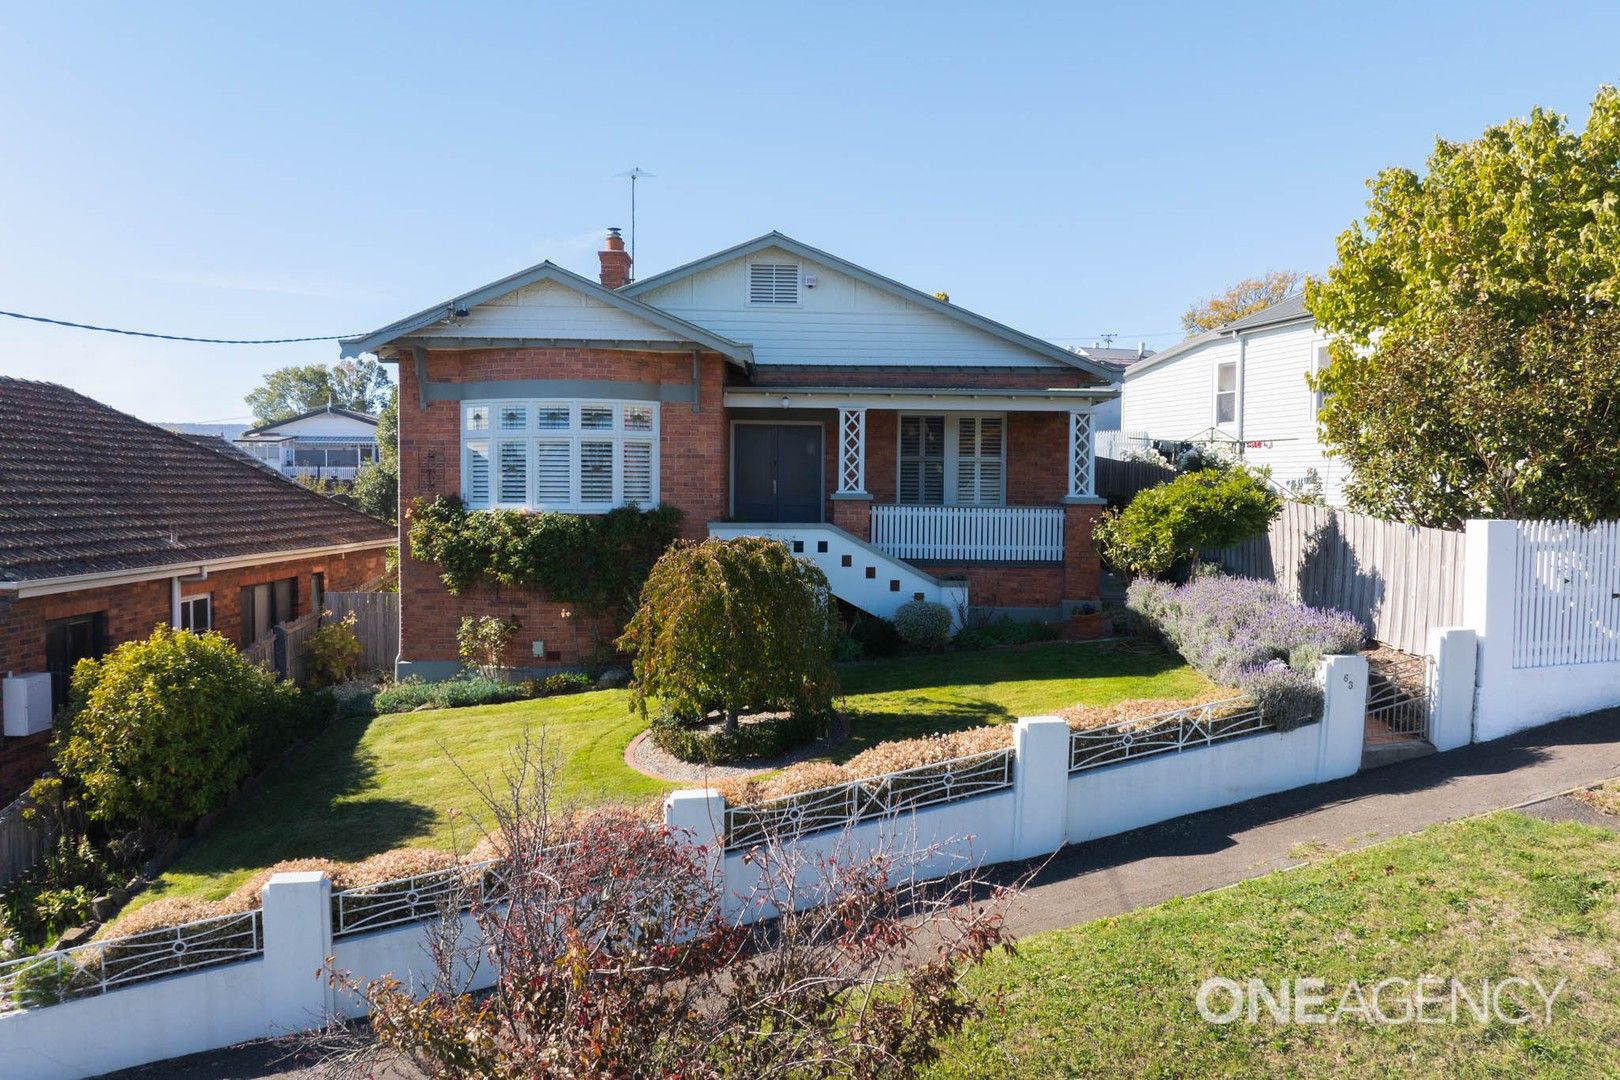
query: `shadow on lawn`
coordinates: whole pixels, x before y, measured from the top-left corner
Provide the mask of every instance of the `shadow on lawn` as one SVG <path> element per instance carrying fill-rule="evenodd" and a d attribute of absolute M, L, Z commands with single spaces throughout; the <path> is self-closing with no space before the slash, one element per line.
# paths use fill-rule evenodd
<path fill-rule="evenodd" d="M 436 822 L 433 808 L 401 799 L 353 798 L 379 786 L 376 758 L 359 746 L 370 721 L 369 717 L 339 720 L 305 747 L 270 770 L 275 779 L 238 801 L 208 834 L 173 867 L 176 871 L 209 875 L 259 868 L 274 862 L 298 858 L 327 858 L 340 861 L 355 861 L 421 837 Z"/>

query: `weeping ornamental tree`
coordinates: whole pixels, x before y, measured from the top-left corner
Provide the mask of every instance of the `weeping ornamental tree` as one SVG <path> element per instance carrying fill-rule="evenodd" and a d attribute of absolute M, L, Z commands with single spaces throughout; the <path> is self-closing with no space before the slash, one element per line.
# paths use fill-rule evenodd
<path fill-rule="evenodd" d="M 809 562 L 796 559 L 782 542 L 754 537 L 676 544 L 657 561 L 643 586 L 640 605 L 616 645 L 632 656 L 634 678 L 631 707 L 646 717 L 648 698 L 656 698 L 675 720 L 697 724 L 713 713 L 722 714 L 726 731 L 735 731 L 739 712 L 750 710 L 819 713 L 828 711 L 839 684 L 831 664 L 837 624 L 824 574 Z"/>
<path fill-rule="evenodd" d="M 1333 362 L 1315 384 L 1327 396 L 1320 420 L 1324 440 L 1355 472 L 1346 489 L 1351 508 L 1416 524 L 1456 527 L 1469 517 L 1569 518 L 1584 521 L 1620 516 L 1620 139 L 1620 91 L 1604 86 L 1595 97 L 1585 131 L 1571 132 L 1562 116 L 1538 109 L 1463 144 L 1439 140 L 1423 174 L 1390 168 L 1372 180 L 1368 214 L 1338 238 L 1338 258 L 1326 279 L 1307 282 L 1306 305 L 1333 341 Z"/>

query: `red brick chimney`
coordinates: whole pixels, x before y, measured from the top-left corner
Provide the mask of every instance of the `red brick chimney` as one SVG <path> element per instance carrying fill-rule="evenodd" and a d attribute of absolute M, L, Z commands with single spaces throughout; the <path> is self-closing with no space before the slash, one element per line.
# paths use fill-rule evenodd
<path fill-rule="evenodd" d="M 606 288 L 615 290 L 630 282 L 631 258 L 627 252 L 618 227 L 610 227 L 604 246 L 599 252 L 600 268 L 600 282 Z"/>

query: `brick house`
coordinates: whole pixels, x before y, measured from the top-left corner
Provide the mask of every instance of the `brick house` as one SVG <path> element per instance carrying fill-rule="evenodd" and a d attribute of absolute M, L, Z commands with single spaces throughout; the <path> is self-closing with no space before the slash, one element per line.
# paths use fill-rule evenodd
<path fill-rule="evenodd" d="M 249 644 L 286 619 L 313 609 L 325 589 L 352 589 L 382 574 L 385 549 L 395 543 L 392 527 L 283 479 L 220 442 L 218 451 L 136 419 L 58 385 L 0 376 L 0 676 L 50 673 L 52 704 L 65 701 L 68 674 L 77 659 L 100 655 L 119 642 L 145 637 L 157 623 L 217 631 L 236 643 Z M 10 799 L 42 769 L 47 733 L 0 741 L 0 804 Z"/>
<path fill-rule="evenodd" d="M 369 354 L 399 365 L 401 533 L 416 498 L 457 494 L 467 506 L 591 513 L 630 503 L 679 507 L 685 536 L 772 535 L 824 569 L 834 594 L 856 608 L 885 617 L 914 596 L 940 601 L 958 611 L 999 612 L 1026 619 L 1056 619 L 1097 596 L 1099 570 L 1090 535 L 1103 500 L 1094 497 L 1092 410 L 1118 397 L 1118 372 L 775 232 L 661 274 L 632 281 L 629 255 L 614 229 L 601 250 L 599 283 L 546 262 L 342 343 L 342 356 Z M 490 588 L 449 596 L 432 566 L 411 558 L 403 537 L 400 673 L 444 678 L 457 669 L 455 628 L 463 614 L 515 615 L 523 627 L 508 662 L 536 668 L 577 663 L 588 650 L 564 608 L 538 595 Z"/>

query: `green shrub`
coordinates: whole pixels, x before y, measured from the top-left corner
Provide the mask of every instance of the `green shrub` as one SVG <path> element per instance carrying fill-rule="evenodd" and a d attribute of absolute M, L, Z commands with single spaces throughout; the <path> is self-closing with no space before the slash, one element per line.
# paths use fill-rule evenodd
<path fill-rule="evenodd" d="M 84 809 L 93 820 L 169 828 L 183 827 L 221 805 L 253 768 L 255 744 L 304 724 L 315 705 L 248 661 L 218 633 L 197 634 L 160 626 L 145 640 L 124 643 L 102 659 L 81 661 L 73 670 L 74 699 L 81 703 L 56 751 L 56 766 L 82 793 Z"/>
<path fill-rule="evenodd" d="M 457 632 L 458 652 L 463 665 L 475 672 L 480 678 L 491 681 L 499 681 L 504 671 L 504 655 L 521 625 L 515 618 L 503 618 L 491 615 L 462 617 Z"/>
<path fill-rule="evenodd" d="M 520 682 L 506 682 L 471 676 L 430 683 L 412 679 L 398 683 L 378 692 L 373 699 L 373 708 L 378 715 L 413 711 L 421 707 L 452 708 L 502 703 L 535 697 L 532 685 Z"/>
<path fill-rule="evenodd" d="M 584 692 L 592 689 L 593 685 L 592 679 L 585 672 L 563 672 L 549 675 L 536 681 L 540 696 Z"/>
<path fill-rule="evenodd" d="M 795 713 L 740 724 L 733 730 L 699 730 L 689 725 L 662 718 L 651 726 L 649 736 L 655 746 L 686 762 L 701 764 L 720 764 L 775 757 L 821 738 L 826 734 L 828 722 L 826 714 Z"/>
<path fill-rule="evenodd" d="M 922 600 L 912 600 L 900 606 L 895 612 L 894 625 L 901 641 L 909 647 L 930 650 L 942 648 L 950 639 L 952 630 L 952 614 L 944 604 Z"/>
<path fill-rule="evenodd" d="M 1142 490 L 1125 509 L 1105 513 L 1094 529 L 1094 537 L 1100 556 L 1115 569 L 1136 576 L 1163 577 L 1177 567 L 1194 562 L 1200 549 L 1227 547 L 1265 530 L 1283 505 L 1257 475 L 1240 466 L 1231 468 L 1208 468 L 1181 476 L 1171 482 Z"/>
<path fill-rule="evenodd" d="M 576 605 L 588 613 L 612 613 L 632 605 L 652 565 L 677 537 L 681 512 L 669 506 L 647 511 L 627 506 L 597 515 L 501 510 L 469 511 L 453 496 L 413 504 L 408 532 L 412 556 L 437 565 L 447 589 L 456 594 L 479 580 L 515 587 L 537 589 L 554 601 Z"/>
<path fill-rule="evenodd" d="M 92 899 L 112 885 L 109 868 L 101 853 L 83 836 L 59 835 L 52 843 L 41 860 L 6 888 L 0 906 L 5 924 L 28 945 L 41 945 L 70 928 L 81 925 L 90 918 Z"/>
<path fill-rule="evenodd" d="M 871 658 L 888 658 L 899 654 L 902 644 L 899 634 L 891 620 L 870 616 L 859 616 L 848 630 L 848 639 L 858 644 L 861 655 Z"/>
<path fill-rule="evenodd" d="M 1044 623 L 1019 621 L 1004 615 L 986 622 L 968 625 L 959 630 L 953 640 L 953 644 L 957 649 L 974 650 L 997 646 L 1025 644 L 1056 639 L 1060 635 L 1057 629 Z"/>
<path fill-rule="evenodd" d="M 811 562 L 795 559 L 784 544 L 755 536 L 674 545 L 654 566 L 643 589 L 641 603 L 617 645 L 632 656 L 634 679 L 630 706 L 646 717 L 648 697 L 657 697 L 675 721 L 697 723 L 716 710 L 725 717 L 727 730 L 734 729 L 736 713 L 743 710 L 821 714 L 828 712 L 838 684 L 831 662 L 838 629 L 825 577 Z"/>
<path fill-rule="evenodd" d="M 305 644 L 305 681 L 308 686 L 317 689 L 348 681 L 357 674 L 364 650 L 353 629 L 358 620 L 354 612 L 348 612 L 342 621 L 325 623 L 312 632 Z"/>

